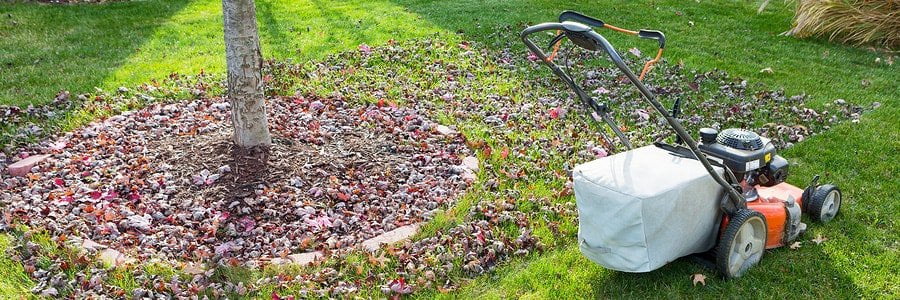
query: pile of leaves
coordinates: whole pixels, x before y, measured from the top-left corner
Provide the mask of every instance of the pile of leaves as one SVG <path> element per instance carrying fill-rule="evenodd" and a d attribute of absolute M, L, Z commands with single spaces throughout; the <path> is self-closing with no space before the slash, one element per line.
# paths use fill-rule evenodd
<path fill-rule="evenodd" d="M 459 165 L 461 159 L 468 151 L 458 134 L 442 134 L 436 131 L 437 124 L 425 119 L 420 111 L 389 105 L 350 106 L 338 99 L 311 100 L 300 96 L 268 100 L 269 124 L 276 136 L 269 172 L 248 195 L 230 195 L 227 182 L 234 180 L 228 160 L 231 152 L 228 104 L 219 98 L 152 106 L 119 115 L 23 150 L 21 154 L 53 154 L 52 158 L 35 167 L 29 176 L 4 178 L 0 197 L 13 222 L 50 230 L 56 235 L 74 235 L 122 250 L 134 249 L 136 258 L 192 259 L 201 261 L 221 257 L 243 260 L 280 256 L 320 248 L 343 248 L 399 226 L 423 221 L 434 210 L 449 203 L 465 185 Z"/>
<path fill-rule="evenodd" d="M 38 284 L 76 295 L 129 293 L 142 296 L 165 295 L 190 296 L 202 292 L 215 296 L 280 295 L 347 297 L 354 295 L 401 295 L 425 290 L 450 291 L 467 278 L 489 272 L 504 261 L 573 242 L 577 226 L 568 169 L 577 164 L 615 153 L 619 148 L 603 140 L 600 127 L 545 67 L 518 48 L 492 50 L 467 42 L 425 40 L 367 46 L 309 63 L 268 62 L 265 69 L 272 130 L 277 133 L 273 173 L 251 194 L 235 199 L 222 197 L 233 172 L 227 168 L 227 104 L 205 92 L 222 88 L 220 84 L 173 78 L 194 100 L 171 105 L 160 104 L 114 117 L 60 137 L 17 149 L 15 155 L 53 152 L 65 157 L 42 164 L 30 178 L 4 179 L 6 206 L 18 209 L 4 219 L 44 227 L 57 239 L 67 235 L 88 237 L 126 247 L 144 247 L 141 258 L 166 257 L 181 261 L 206 261 L 209 271 L 167 276 L 142 272 L 133 277 L 136 288 L 126 292 L 101 280 L 95 289 L 52 280 L 69 260 L 55 257 Z M 720 71 L 695 72 L 677 64 L 661 63 L 645 81 L 667 106 L 679 98 L 684 102 L 682 119 L 692 133 L 701 127 L 753 129 L 785 148 L 837 123 L 858 118 L 862 109 L 840 98 L 820 108 L 807 107 L 808 96 L 763 89 Z M 609 104 L 626 135 L 638 146 L 672 138 L 666 126 L 605 57 L 579 50 L 565 51 L 557 58 L 598 100 Z M 241 266 L 240 258 L 275 257 L 307 249 L 324 249 L 325 259 L 304 270 L 271 268 L 255 279 L 235 281 L 217 274 L 216 268 Z M 428 219 L 435 216 L 422 238 L 370 252 L 346 246 L 395 226 Z M 455 194 L 466 185 L 467 172 L 459 167 L 464 156 L 477 156 L 477 179 L 468 176 L 470 187 L 458 200 Z M 165 83 L 142 86 L 139 93 L 120 93 L 128 99 L 141 99 L 149 93 L 165 93 Z M 632 66 L 648 59 L 635 49 L 627 56 Z M 85 165 L 101 160 L 88 171 L 93 182 L 82 181 Z M 455 128 L 460 134 L 448 134 L 431 119 Z M 90 278 L 96 267 L 84 267 L 80 278 Z M 111 222 L 105 221 L 106 210 L 113 210 Z"/>

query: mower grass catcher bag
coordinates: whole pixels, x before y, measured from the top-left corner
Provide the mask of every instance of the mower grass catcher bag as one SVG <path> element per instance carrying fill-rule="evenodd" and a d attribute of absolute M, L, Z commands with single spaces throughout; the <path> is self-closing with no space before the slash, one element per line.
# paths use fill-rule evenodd
<path fill-rule="evenodd" d="M 591 260 L 607 268 L 627 272 L 646 272 L 654 270 L 680 257 L 709 250 L 715 245 L 719 224 L 719 202 L 722 197 L 723 190 L 706 171 L 699 161 L 676 156 L 667 151 L 651 145 L 606 157 L 576 166 L 573 172 L 574 188 L 579 215 L 579 245 L 583 254 Z M 715 168 L 721 174 L 722 168 Z"/>

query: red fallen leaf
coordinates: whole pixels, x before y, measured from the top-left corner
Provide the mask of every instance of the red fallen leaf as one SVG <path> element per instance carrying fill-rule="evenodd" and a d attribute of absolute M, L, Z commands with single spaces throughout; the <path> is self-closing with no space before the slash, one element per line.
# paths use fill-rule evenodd
<path fill-rule="evenodd" d="M 115 212 L 110 210 L 108 210 L 104 213 L 104 217 L 103 215 L 105 221 L 111 221 L 115 220 L 116 216 Z"/>
<path fill-rule="evenodd" d="M 469 43 L 465 41 L 464 41 L 460 43 L 459 42 L 458 46 L 463 49 L 468 50 L 469 48 Z"/>
<path fill-rule="evenodd" d="M 342 201 L 346 201 L 350 200 L 350 195 L 346 194 L 342 192 L 338 192 L 340 193 L 337 193 L 337 198 Z"/>
<path fill-rule="evenodd" d="M 70 196 L 64 196 L 58 201 L 61 203 L 65 203 L 72 204 L 70 203 L 74 202 L 74 197 Z"/>
<path fill-rule="evenodd" d="M 271 299 L 274 300 L 294 300 L 294 296 L 288 296 L 281 298 L 277 293 L 273 291 L 271 295 Z"/>
<path fill-rule="evenodd" d="M 389 287 L 392 292 L 396 293 L 396 295 L 403 295 L 412 293 L 412 287 L 407 284 L 406 283 L 404 277 L 400 277 L 396 279 L 389 283 Z"/>
<path fill-rule="evenodd" d="M 475 235 L 475 236 L 478 240 L 481 243 L 479 244 L 484 244 L 486 241 L 483 231 L 479 230 Z"/>
<path fill-rule="evenodd" d="M 559 116 L 559 111 L 555 108 L 548 110 L 548 113 L 551 119 L 557 119 Z"/>
<path fill-rule="evenodd" d="M 137 192 L 133 192 L 129 195 L 129 199 L 133 201 L 139 201 L 141 198 L 140 194 Z"/>
<path fill-rule="evenodd" d="M 54 180 L 54 184 L 56 184 L 58 186 L 63 186 L 65 185 L 65 181 L 63 179 L 59 178 L 55 178 Z"/>
<path fill-rule="evenodd" d="M 97 200 L 101 198 L 102 197 L 102 193 L 98 191 L 93 191 L 89 194 L 91 198 Z"/>
<path fill-rule="evenodd" d="M 119 197 L 118 193 L 115 191 L 110 191 L 105 194 L 107 195 L 103 197 L 105 201 L 106 200 L 112 200 Z"/>
<path fill-rule="evenodd" d="M 503 159 L 506 159 L 508 157 L 509 153 L 509 148 L 505 147 L 504 148 L 500 153 L 500 157 Z"/>
<path fill-rule="evenodd" d="M 490 146 L 486 145 L 485 145 L 483 149 L 483 153 L 485 157 L 490 157 L 492 153 L 492 148 Z"/>

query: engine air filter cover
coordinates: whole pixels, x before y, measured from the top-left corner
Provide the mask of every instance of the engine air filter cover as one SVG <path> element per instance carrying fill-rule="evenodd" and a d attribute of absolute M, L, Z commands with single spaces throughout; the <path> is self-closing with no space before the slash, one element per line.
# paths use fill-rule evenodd
<path fill-rule="evenodd" d="M 743 150 L 758 150 L 763 148 L 763 142 L 760 136 L 754 132 L 737 128 L 731 128 L 721 131 L 718 135 L 716 141 L 720 144 L 733 148 Z"/>

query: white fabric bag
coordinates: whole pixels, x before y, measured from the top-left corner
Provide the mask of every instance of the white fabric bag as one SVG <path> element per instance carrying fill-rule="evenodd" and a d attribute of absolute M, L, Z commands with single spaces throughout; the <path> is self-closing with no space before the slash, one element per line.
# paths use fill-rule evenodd
<path fill-rule="evenodd" d="M 707 172 L 699 161 L 676 156 L 667 151 L 651 145 L 606 157 L 576 166 L 573 172 L 574 189 L 579 215 L 579 247 L 587 258 L 607 268 L 627 272 L 646 272 L 654 270 L 680 257 L 709 250 L 714 246 L 720 218 L 719 203 L 724 191 Z M 716 167 L 720 175 L 723 169 Z"/>

